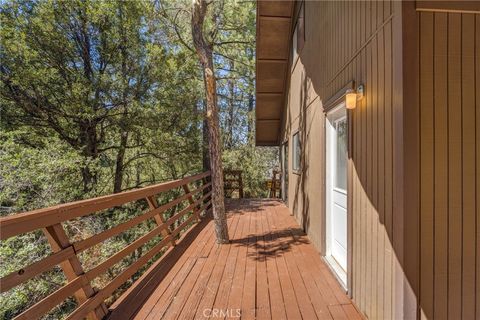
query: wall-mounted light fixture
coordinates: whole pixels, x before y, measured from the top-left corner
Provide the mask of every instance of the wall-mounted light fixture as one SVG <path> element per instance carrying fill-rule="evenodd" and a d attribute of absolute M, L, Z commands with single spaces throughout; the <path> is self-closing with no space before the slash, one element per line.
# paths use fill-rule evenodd
<path fill-rule="evenodd" d="M 357 101 L 361 100 L 363 97 L 364 93 L 364 89 L 363 85 L 359 85 L 356 91 L 352 89 L 348 89 L 345 94 L 346 100 L 346 108 L 349 109 L 355 109 Z"/>

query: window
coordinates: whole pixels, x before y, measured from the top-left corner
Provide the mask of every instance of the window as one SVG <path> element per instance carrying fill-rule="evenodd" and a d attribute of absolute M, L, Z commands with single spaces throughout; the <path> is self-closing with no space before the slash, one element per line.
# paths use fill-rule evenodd
<path fill-rule="evenodd" d="M 283 145 L 282 152 L 283 150 L 283 164 L 282 162 L 283 168 L 283 176 L 287 176 L 288 174 L 288 141 L 286 141 Z"/>
<path fill-rule="evenodd" d="M 287 140 L 283 145 L 282 148 L 282 154 L 283 158 L 282 165 L 282 192 L 283 200 L 288 203 L 288 181 L 289 181 L 288 177 L 289 171 L 288 167 L 289 163 L 288 156 L 288 151 L 289 145 Z"/>
<path fill-rule="evenodd" d="M 296 40 L 297 52 L 301 52 L 303 48 L 305 41 L 305 22 L 304 15 L 305 5 L 303 1 L 302 3 L 299 12 L 297 20 L 296 31 Z"/>
<path fill-rule="evenodd" d="M 291 59 L 292 69 L 298 57 L 297 44 L 297 28 L 295 28 L 292 40 L 292 44 Z"/>
<path fill-rule="evenodd" d="M 347 120 L 345 117 L 336 121 L 335 124 L 337 134 L 336 143 L 336 163 L 335 170 L 336 168 L 335 176 L 334 187 L 339 189 L 346 190 L 347 188 L 347 131 L 348 129 L 347 124 Z"/>
<path fill-rule="evenodd" d="M 305 31 L 304 10 L 304 6 L 305 8 L 304 2 L 302 2 L 299 9 L 293 34 L 292 41 L 292 53 L 291 51 L 292 59 L 292 66 L 296 65 L 295 64 L 299 54 L 303 48 L 305 41 Z"/>
<path fill-rule="evenodd" d="M 293 135 L 293 164 L 292 169 L 298 173 L 299 170 L 300 172 L 301 156 L 301 146 L 300 141 L 299 132 L 298 132 Z"/>

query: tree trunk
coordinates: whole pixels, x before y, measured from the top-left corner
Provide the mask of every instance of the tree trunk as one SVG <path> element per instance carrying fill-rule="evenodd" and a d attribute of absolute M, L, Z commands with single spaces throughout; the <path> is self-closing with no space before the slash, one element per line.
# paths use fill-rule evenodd
<path fill-rule="evenodd" d="M 98 157 L 98 141 L 96 123 L 88 121 L 83 121 L 80 124 L 79 132 L 80 130 L 80 143 L 83 147 L 82 150 L 82 154 L 87 161 L 87 162 L 81 169 L 83 184 L 84 193 L 88 193 L 92 191 L 96 186 L 97 182 L 97 173 L 96 169 L 91 170 L 88 161 L 95 161 Z"/>
<path fill-rule="evenodd" d="M 254 97 L 252 93 L 248 93 L 248 114 L 247 118 L 248 128 L 248 143 L 251 145 L 255 144 L 254 143 L 254 138 L 253 129 L 255 117 L 253 116 L 252 118 L 252 114 L 254 102 Z M 253 84 L 252 87 L 253 89 Z"/>
<path fill-rule="evenodd" d="M 125 45 L 127 43 L 126 34 L 124 28 L 123 5 L 119 4 L 120 31 L 122 40 L 120 47 L 121 56 L 122 90 L 122 100 L 123 112 L 119 123 L 120 131 L 120 143 L 116 158 L 116 164 L 114 182 L 114 193 L 118 193 L 122 191 L 122 187 L 124 171 L 124 162 L 126 150 L 128 142 L 128 132 L 127 128 L 128 116 L 128 82 L 127 66 L 128 54 Z"/>
<path fill-rule="evenodd" d="M 205 117 L 202 121 L 202 161 L 203 171 L 209 171 L 211 170 L 210 163 L 209 148 L 208 129 L 208 123 L 206 118 Z M 203 106 L 203 110 L 202 114 L 206 114 L 206 103 L 204 100 Z"/>
<path fill-rule="evenodd" d="M 122 191 L 122 187 L 124 171 L 124 161 L 126 149 L 128 141 L 128 133 L 129 132 L 122 130 L 121 135 L 121 139 L 119 148 L 117 152 L 116 161 L 115 173 L 114 180 L 114 188 L 113 192 L 118 193 Z"/>
<path fill-rule="evenodd" d="M 207 4 L 205 0 L 192 0 L 192 33 L 194 45 L 198 56 L 202 66 L 205 82 L 206 104 L 206 118 L 208 126 L 208 132 L 210 159 L 210 163 L 212 178 L 212 200 L 216 237 L 218 243 L 228 243 L 229 239 L 224 202 L 223 170 L 221 160 L 221 155 L 219 121 L 216 90 L 216 80 L 214 72 L 213 63 L 212 46 L 205 41 L 203 33 L 203 26 L 207 8 Z"/>

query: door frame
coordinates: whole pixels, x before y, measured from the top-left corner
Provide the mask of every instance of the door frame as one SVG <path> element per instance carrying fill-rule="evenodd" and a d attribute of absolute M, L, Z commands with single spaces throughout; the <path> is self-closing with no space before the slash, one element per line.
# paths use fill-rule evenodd
<path fill-rule="evenodd" d="M 352 234 L 353 230 L 352 225 L 352 215 L 351 208 L 352 196 L 353 196 L 351 188 L 352 184 L 351 180 L 352 174 L 352 161 L 351 157 L 352 151 L 352 123 L 349 109 L 346 109 L 345 100 L 341 100 L 337 100 L 335 104 L 324 110 L 324 137 L 323 141 L 324 151 L 323 157 L 324 163 L 324 200 L 323 246 L 324 250 L 323 257 L 331 271 L 339 283 L 351 298 L 352 296 L 352 252 L 353 246 L 352 239 Z M 345 108 L 345 111 L 348 131 L 347 134 L 347 224 L 346 228 L 347 236 L 347 268 L 345 276 L 343 278 L 338 275 L 336 268 L 332 265 L 328 255 L 330 254 L 329 250 L 330 234 L 329 227 L 330 223 L 329 216 L 329 212 L 330 200 L 329 195 L 330 181 L 329 183 L 330 176 L 328 172 L 329 168 L 327 133 L 328 128 L 327 123 L 329 121 L 327 116 L 332 112 L 334 112 L 340 108 Z"/>

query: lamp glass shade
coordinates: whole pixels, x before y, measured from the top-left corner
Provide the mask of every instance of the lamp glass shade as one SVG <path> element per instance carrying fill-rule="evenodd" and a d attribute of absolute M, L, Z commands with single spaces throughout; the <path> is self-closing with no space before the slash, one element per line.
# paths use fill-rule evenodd
<path fill-rule="evenodd" d="M 348 91 L 346 94 L 346 108 L 349 109 L 355 109 L 357 100 L 357 94 L 352 90 L 353 91 Z"/>

